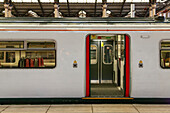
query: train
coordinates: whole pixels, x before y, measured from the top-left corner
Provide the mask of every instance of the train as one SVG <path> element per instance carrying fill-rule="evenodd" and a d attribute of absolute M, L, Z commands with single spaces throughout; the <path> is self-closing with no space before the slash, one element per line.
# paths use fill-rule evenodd
<path fill-rule="evenodd" d="M 38 102 L 42 101 L 46 103 L 48 98 L 50 103 L 56 100 L 77 100 L 85 102 L 92 101 L 102 102 L 103 100 L 111 102 L 115 101 L 124 101 L 126 100 L 132 102 L 138 99 L 147 101 L 155 99 L 156 100 L 163 100 L 163 102 L 167 102 L 168 98 L 170 100 L 170 48 L 170 19 L 162 20 L 158 20 L 151 18 L 108 18 L 0 18 L 0 99 L 0 103 L 7 103 L 26 100 L 27 104 L 29 99 Z"/>

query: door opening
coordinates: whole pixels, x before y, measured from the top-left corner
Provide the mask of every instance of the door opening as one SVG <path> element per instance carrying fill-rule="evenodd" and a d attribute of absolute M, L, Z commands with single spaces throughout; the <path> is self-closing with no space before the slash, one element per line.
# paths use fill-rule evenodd
<path fill-rule="evenodd" d="M 125 72 L 126 66 L 125 59 L 125 50 L 126 44 L 125 46 L 126 35 L 122 34 L 106 35 L 97 34 L 93 35 L 88 35 L 89 39 L 90 45 L 89 44 L 90 50 L 89 54 L 90 60 L 90 75 L 89 79 L 90 83 L 90 96 L 93 97 L 124 97 L 127 89 L 125 82 L 126 80 Z"/>

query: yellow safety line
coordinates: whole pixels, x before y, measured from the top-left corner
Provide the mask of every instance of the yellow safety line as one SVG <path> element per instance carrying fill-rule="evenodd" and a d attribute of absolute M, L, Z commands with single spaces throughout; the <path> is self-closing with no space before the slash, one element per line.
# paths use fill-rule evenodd
<path fill-rule="evenodd" d="M 86 97 L 81 99 L 123 99 L 121 100 L 125 99 L 129 100 L 130 99 L 135 99 L 133 98 L 94 98 L 90 97 Z"/>

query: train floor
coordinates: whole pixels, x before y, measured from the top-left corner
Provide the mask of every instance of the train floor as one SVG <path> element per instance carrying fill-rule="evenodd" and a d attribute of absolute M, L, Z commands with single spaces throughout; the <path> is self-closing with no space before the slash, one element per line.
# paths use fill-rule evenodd
<path fill-rule="evenodd" d="M 91 84 L 91 97 L 123 97 L 123 91 L 118 89 L 117 85 L 115 84 Z"/>

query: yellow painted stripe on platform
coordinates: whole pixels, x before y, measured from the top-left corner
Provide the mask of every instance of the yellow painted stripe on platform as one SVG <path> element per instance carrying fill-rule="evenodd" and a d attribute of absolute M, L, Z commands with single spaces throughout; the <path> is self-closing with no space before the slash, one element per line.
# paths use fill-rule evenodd
<path fill-rule="evenodd" d="M 90 97 L 86 97 L 81 99 L 124 99 L 126 100 L 131 99 L 135 99 L 133 98 L 94 98 Z"/>

